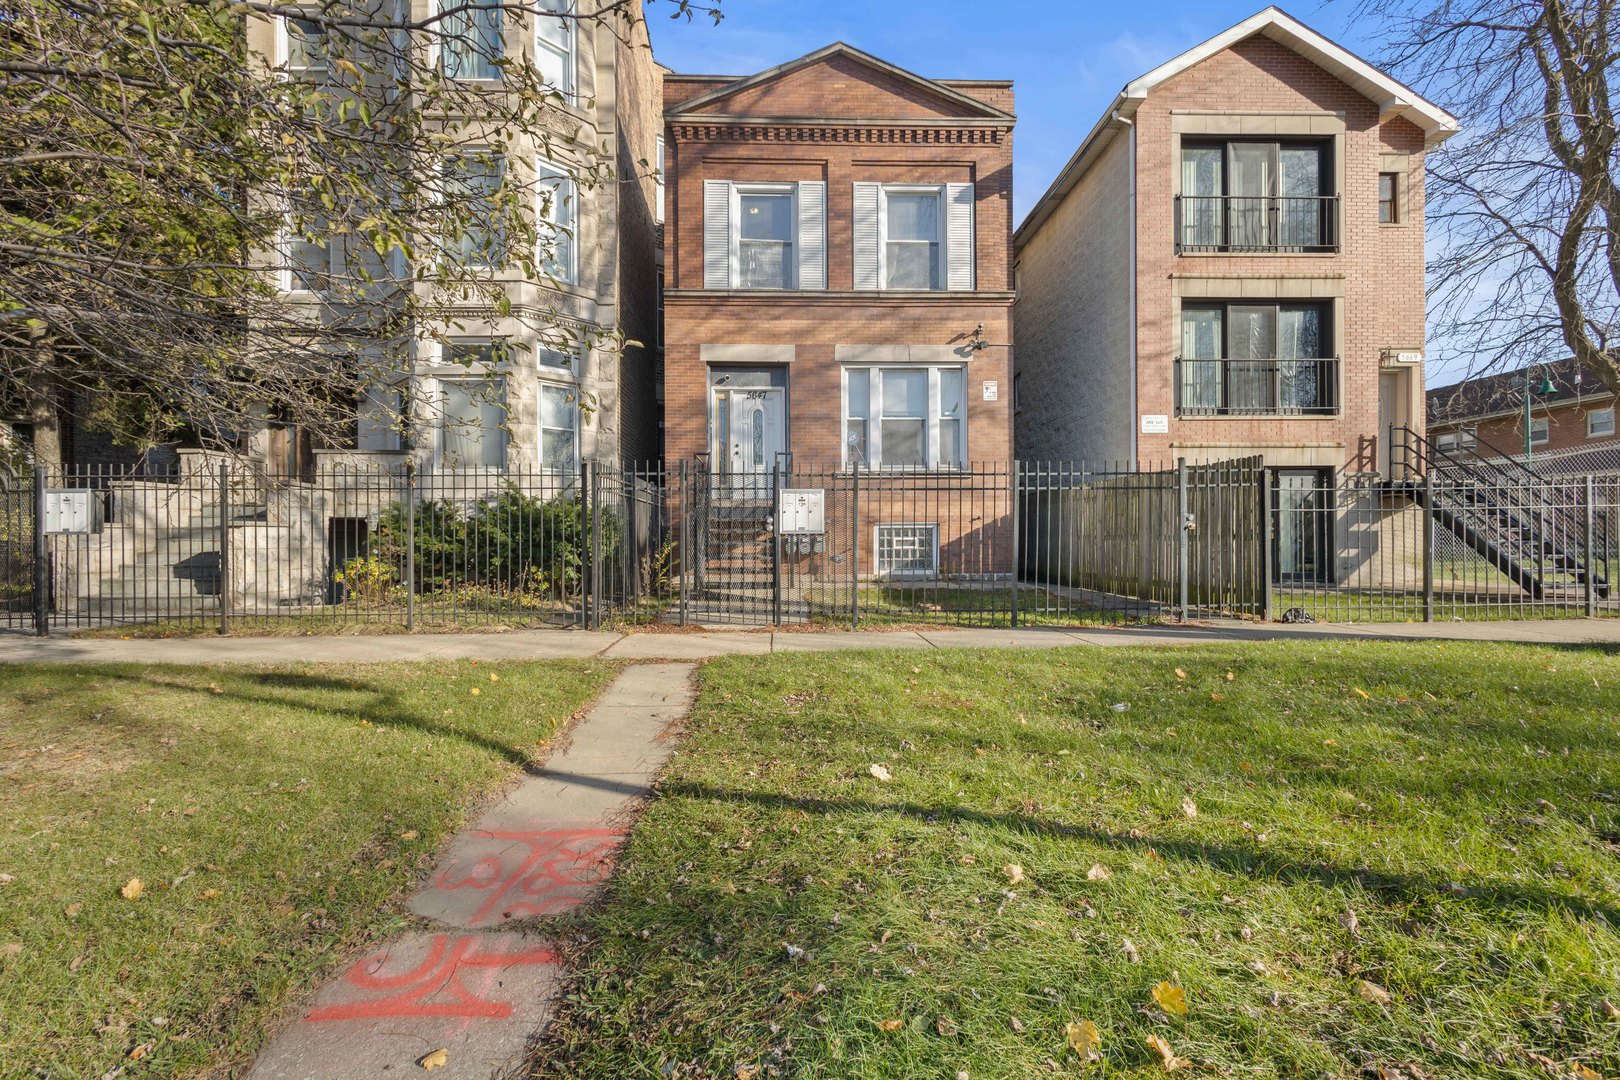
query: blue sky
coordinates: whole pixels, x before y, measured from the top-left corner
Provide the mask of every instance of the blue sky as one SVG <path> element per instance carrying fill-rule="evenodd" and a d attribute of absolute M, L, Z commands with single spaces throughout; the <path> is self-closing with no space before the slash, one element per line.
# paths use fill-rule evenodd
<path fill-rule="evenodd" d="M 1018 119 L 1014 142 L 1015 222 L 1020 222 L 1124 83 L 1265 7 L 1265 0 L 1116 3 L 1010 0 L 999 3 L 930 0 L 720 0 L 726 16 L 718 26 L 698 17 L 689 24 L 667 19 L 672 3 L 653 3 L 648 11 L 656 57 L 673 70 L 690 73 L 751 74 L 840 39 L 926 77 L 1014 79 Z M 1330 38 L 1363 55 L 1373 50 L 1363 37 L 1350 31 L 1351 3 L 1306 2 L 1280 5 Z"/>

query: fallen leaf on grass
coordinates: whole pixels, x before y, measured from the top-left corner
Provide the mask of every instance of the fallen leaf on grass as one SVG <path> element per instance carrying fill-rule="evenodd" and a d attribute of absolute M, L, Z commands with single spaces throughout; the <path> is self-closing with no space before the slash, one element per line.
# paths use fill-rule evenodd
<path fill-rule="evenodd" d="M 154 1047 L 154 1043 L 143 1043 L 136 1046 L 129 1052 L 127 1056 L 129 1061 L 138 1061 L 147 1056 Z"/>
<path fill-rule="evenodd" d="M 1014 1033 L 1022 1034 L 1025 1029 L 1021 1021 L 1015 1015 L 1009 1019 L 1009 1026 Z"/>
<path fill-rule="evenodd" d="M 1370 1003 L 1381 1005 L 1391 1004 L 1392 996 L 1388 990 L 1377 984 L 1366 980 L 1358 980 L 1356 984 L 1356 990 L 1361 997 Z"/>
<path fill-rule="evenodd" d="M 734 1074 L 735 1080 L 756 1080 L 759 1074 L 759 1070 L 757 1066 L 746 1064 L 739 1064 L 735 1067 Z"/>
<path fill-rule="evenodd" d="M 401 840 L 406 841 L 413 841 L 419 838 L 419 832 L 415 829 L 402 831 L 399 835 Z"/>
<path fill-rule="evenodd" d="M 1190 797 L 1184 797 L 1181 801 L 1181 809 L 1184 815 L 1190 819 L 1198 817 L 1198 808 L 1195 801 Z"/>
<path fill-rule="evenodd" d="M 1607 999 L 1604 999 L 1600 1004 L 1599 1008 L 1605 1017 L 1612 1019 L 1620 1019 L 1620 1008 Z"/>
<path fill-rule="evenodd" d="M 479 696 L 481 693 L 481 689 L 477 687 L 470 688 L 470 694 L 473 696 Z"/>
<path fill-rule="evenodd" d="M 948 1016 L 941 1016 L 936 1019 L 935 1027 L 938 1034 L 943 1037 L 950 1037 L 954 1036 L 959 1032 L 959 1028 L 956 1022 Z"/>
<path fill-rule="evenodd" d="M 1568 1074 L 1572 1080 L 1604 1080 L 1603 1075 L 1585 1064 L 1571 1061 Z"/>
<path fill-rule="evenodd" d="M 878 1026 L 881 1031 L 890 1032 L 898 1030 L 904 1025 L 902 1019 L 886 1019 L 878 1023 Z"/>
<path fill-rule="evenodd" d="M 1184 987 L 1165 981 L 1161 981 L 1153 987 L 1151 992 L 1154 1001 L 1167 1013 L 1174 1016 L 1183 1017 L 1187 1016 L 1189 1011 L 1186 1000 Z"/>
<path fill-rule="evenodd" d="M 1370 695 L 1365 691 L 1359 688 L 1352 688 L 1354 692 L 1364 700 L 1370 700 Z"/>
<path fill-rule="evenodd" d="M 1163 857 L 1159 855 L 1155 849 L 1150 847 L 1146 852 L 1146 856 L 1149 860 L 1161 865 L 1165 864 Z"/>
<path fill-rule="evenodd" d="M 20 955 L 23 951 L 23 945 L 19 942 L 9 942 L 0 946 L 0 959 L 9 959 Z"/>
<path fill-rule="evenodd" d="M 1129 962 L 1133 964 L 1141 963 L 1139 951 L 1129 937 L 1122 939 L 1122 950 Z"/>
<path fill-rule="evenodd" d="M 1359 920 L 1353 910 L 1347 910 L 1339 916 L 1339 925 L 1353 935 L 1357 935 L 1359 928 Z"/>
<path fill-rule="evenodd" d="M 82 902 L 75 902 L 67 906 L 64 910 L 64 915 L 68 918 L 74 918 L 82 911 L 83 907 Z"/>
<path fill-rule="evenodd" d="M 873 764 L 869 766 L 868 772 L 871 776 L 882 782 L 887 782 L 892 780 L 892 775 L 888 769 L 880 764 Z"/>
<path fill-rule="evenodd" d="M 1091 866 L 1086 875 L 1087 879 L 1091 881 L 1100 881 L 1110 879 L 1111 873 L 1106 867 L 1099 863 L 1096 863 Z"/>
<path fill-rule="evenodd" d="M 1176 1055 L 1166 1040 L 1156 1034 L 1148 1036 L 1147 1041 L 1148 1046 L 1160 1055 L 1162 1066 L 1167 1073 L 1191 1066 L 1191 1062 Z"/>
<path fill-rule="evenodd" d="M 425 1072 L 444 1067 L 448 1064 L 448 1053 L 447 1048 L 439 1048 L 418 1059 L 417 1063 Z"/>
<path fill-rule="evenodd" d="M 1217 692 L 1211 692 L 1210 697 L 1212 701 L 1220 702 L 1226 700 L 1225 695 Z"/>
<path fill-rule="evenodd" d="M 139 899 L 145 891 L 144 883 L 139 878 L 132 878 L 121 887 L 120 894 L 127 900 L 133 901 Z"/>
<path fill-rule="evenodd" d="M 1187 673 L 1181 668 L 1177 667 L 1175 670 L 1175 674 L 1178 679 L 1183 680 L 1187 679 Z"/>
<path fill-rule="evenodd" d="M 1092 1062 L 1101 1060 L 1099 1031 L 1091 1020 L 1084 1020 L 1079 1022 L 1071 1022 L 1065 1025 L 1065 1037 L 1068 1044 L 1085 1062 Z"/>
<path fill-rule="evenodd" d="M 1229 670 L 1225 675 L 1225 680 L 1228 682 L 1233 682 L 1235 679 L 1235 673 Z"/>
<path fill-rule="evenodd" d="M 1015 885 L 1022 883 L 1025 879 L 1024 872 L 1020 864 L 1008 864 L 1003 868 L 1003 872 L 1007 878 L 1010 884 Z"/>

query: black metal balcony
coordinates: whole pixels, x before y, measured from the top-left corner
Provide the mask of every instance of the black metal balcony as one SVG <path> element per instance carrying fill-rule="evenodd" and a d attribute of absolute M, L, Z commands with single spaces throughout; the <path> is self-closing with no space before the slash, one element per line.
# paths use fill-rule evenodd
<path fill-rule="evenodd" d="M 1178 417 L 1251 416 L 1311 416 L 1336 415 L 1339 411 L 1340 358 L 1240 360 L 1190 360 L 1176 357 L 1176 405 Z"/>
<path fill-rule="evenodd" d="M 1199 196 L 1179 195 L 1175 197 L 1174 222 L 1177 254 L 1202 253 L 1335 253 L 1339 251 L 1339 196 Z"/>

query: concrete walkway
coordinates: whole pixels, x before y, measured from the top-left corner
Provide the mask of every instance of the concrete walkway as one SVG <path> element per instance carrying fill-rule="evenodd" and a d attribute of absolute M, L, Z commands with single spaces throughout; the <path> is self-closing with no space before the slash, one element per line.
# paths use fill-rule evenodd
<path fill-rule="evenodd" d="M 0 662 L 273 663 L 408 661 L 430 659 L 518 660 L 599 657 L 639 661 L 704 659 L 723 655 L 881 648 L 921 649 L 944 648 L 1177 645 L 1217 642 L 1309 639 L 1428 639 L 1512 641 L 1547 644 L 1620 643 L 1620 618 L 1476 622 L 1384 624 L 1276 624 L 1230 623 L 1176 626 L 973 629 L 940 628 L 917 631 L 806 632 L 738 631 L 649 632 L 541 630 L 494 633 L 308 637 L 136 639 L 0 636 Z"/>
<path fill-rule="evenodd" d="M 671 751 L 670 726 L 684 717 L 691 700 L 690 664 L 647 664 L 626 668 L 576 728 L 567 747 L 453 840 L 425 886 L 406 903 L 421 925 L 359 960 L 316 994 L 308 1010 L 270 1045 L 255 1064 L 249 1080 L 309 1080 L 413 1075 L 442 1049 L 445 1063 L 432 1074 L 446 1079 L 503 1076 L 520 1063 L 531 1039 L 549 1018 L 562 971 L 547 937 L 545 919 L 583 904 L 609 873 L 635 807 Z"/>

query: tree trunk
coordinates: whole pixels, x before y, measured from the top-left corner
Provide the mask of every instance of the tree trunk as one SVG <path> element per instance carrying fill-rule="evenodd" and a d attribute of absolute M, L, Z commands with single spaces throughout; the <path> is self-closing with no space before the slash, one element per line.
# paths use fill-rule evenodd
<path fill-rule="evenodd" d="M 34 363 L 37 374 L 30 383 L 28 403 L 28 416 L 32 429 L 32 448 L 35 465 L 44 468 L 48 474 L 58 471 L 63 464 L 63 445 L 58 382 L 52 373 L 53 349 L 48 335 L 38 334 L 33 341 Z"/>

